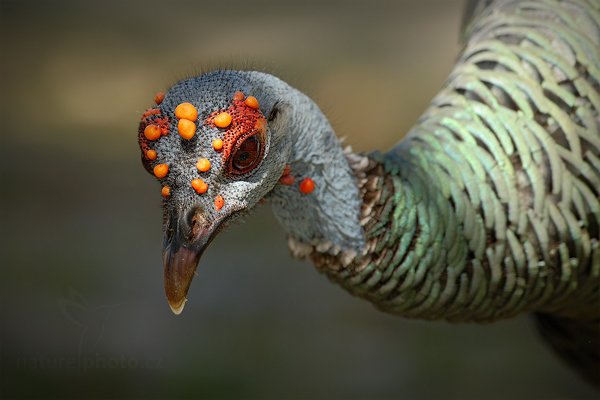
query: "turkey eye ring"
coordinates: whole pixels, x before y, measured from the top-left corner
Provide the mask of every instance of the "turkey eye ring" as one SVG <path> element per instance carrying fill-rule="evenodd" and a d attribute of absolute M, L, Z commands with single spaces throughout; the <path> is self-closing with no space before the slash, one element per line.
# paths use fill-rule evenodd
<path fill-rule="evenodd" d="M 231 156 L 228 169 L 230 174 L 237 175 L 245 174 L 256 168 L 261 161 L 264 150 L 264 136 L 259 133 L 256 133 L 245 138 L 238 144 L 236 144 L 235 149 Z"/>

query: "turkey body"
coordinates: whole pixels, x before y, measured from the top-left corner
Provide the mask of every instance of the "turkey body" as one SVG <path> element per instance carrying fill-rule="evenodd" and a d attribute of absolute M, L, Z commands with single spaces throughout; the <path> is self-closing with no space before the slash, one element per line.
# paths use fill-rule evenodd
<path fill-rule="evenodd" d="M 381 310 L 409 318 L 486 323 L 528 312 L 534 314 L 542 336 L 557 353 L 590 381 L 600 385 L 600 3 L 594 0 L 498 0 L 477 2 L 472 9 L 465 48 L 441 91 L 403 141 L 386 153 L 356 154 L 342 148 L 327 118 L 310 98 L 272 75 L 254 71 L 215 71 L 178 82 L 142 118 L 138 132 L 144 165 L 163 184 L 165 293 L 173 312 L 181 313 L 201 254 L 222 227 L 265 198 L 287 234 L 292 255 L 312 260 L 319 270 L 353 294 L 371 302 Z M 225 115 L 227 123 L 215 121 Z M 209 169 L 197 166 L 201 160 Z"/>
<path fill-rule="evenodd" d="M 572 1 L 502 1 L 483 3 L 470 26 L 467 44 L 447 82 L 407 137 L 388 153 L 363 155 L 348 153 L 347 157 L 359 183 L 362 198 L 361 221 L 368 245 L 360 252 L 341 252 L 326 243 L 310 246 L 290 240 L 290 248 L 295 255 L 310 258 L 322 272 L 354 294 L 367 299 L 382 310 L 412 318 L 486 322 L 534 311 L 541 334 L 560 356 L 596 385 L 600 384 L 600 2 Z"/>

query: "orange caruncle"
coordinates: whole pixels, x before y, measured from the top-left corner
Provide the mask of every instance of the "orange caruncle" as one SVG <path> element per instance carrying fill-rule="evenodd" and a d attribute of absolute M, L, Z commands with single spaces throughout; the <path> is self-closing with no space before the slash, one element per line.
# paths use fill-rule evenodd
<path fill-rule="evenodd" d="M 204 172 L 208 171 L 211 167 L 210 161 L 208 159 L 204 158 L 200 159 L 199 159 L 196 166 L 197 166 L 197 168 L 200 172 Z"/>
<path fill-rule="evenodd" d="M 279 180 L 280 183 L 284 185 L 291 185 L 294 183 L 295 179 L 292 175 L 282 175 Z"/>
<path fill-rule="evenodd" d="M 302 193 L 307 194 L 311 193 L 314 189 L 315 185 L 314 181 L 310 178 L 306 178 L 304 179 L 303 179 L 299 186 L 299 189 Z"/>
<path fill-rule="evenodd" d="M 190 103 L 185 102 L 178 105 L 175 109 L 175 116 L 180 119 L 186 119 L 190 121 L 194 121 L 197 119 L 198 115 L 197 109 Z"/>
<path fill-rule="evenodd" d="M 224 200 L 222 196 L 221 195 L 217 195 L 215 198 L 214 203 L 216 210 L 220 210 L 223 206 L 224 204 Z"/>
<path fill-rule="evenodd" d="M 231 123 L 232 121 L 232 117 L 229 113 L 225 112 L 223 112 L 215 116 L 213 121 L 215 125 L 219 128 L 224 128 L 228 127 Z"/>
<path fill-rule="evenodd" d="M 201 194 L 205 193 L 208 189 L 208 185 L 201 179 L 195 179 L 191 181 L 191 185 L 196 192 L 200 194 Z"/>
<path fill-rule="evenodd" d="M 245 101 L 245 104 L 249 107 L 254 109 L 258 109 L 259 107 L 259 103 L 257 99 L 253 96 L 248 96 Z"/>
<path fill-rule="evenodd" d="M 245 96 L 243 92 L 239 91 L 236 91 L 233 97 L 233 100 L 236 101 L 240 101 L 244 100 Z"/>
<path fill-rule="evenodd" d="M 213 149 L 217 151 L 218 151 L 222 150 L 223 146 L 223 140 L 219 139 L 214 139 L 212 143 Z"/>
<path fill-rule="evenodd" d="M 167 164 L 159 164 L 155 166 L 153 170 L 155 176 L 160 179 L 160 178 L 164 178 L 168 173 L 169 169 Z"/>
<path fill-rule="evenodd" d="M 186 139 L 187 140 L 191 139 L 194 135 L 196 130 L 196 127 L 195 123 L 187 119 L 180 119 L 178 123 L 178 131 L 182 138 Z"/>
<path fill-rule="evenodd" d="M 161 135 L 161 130 L 159 126 L 152 124 L 145 126 L 144 133 L 144 135 L 146 139 L 153 141 L 159 139 Z"/>
<path fill-rule="evenodd" d="M 148 160 L 155 160 L 157 157 L 157 153 L 156 151 L 151 149 L 152 150 L 148 150 L 145 155 Z"/>

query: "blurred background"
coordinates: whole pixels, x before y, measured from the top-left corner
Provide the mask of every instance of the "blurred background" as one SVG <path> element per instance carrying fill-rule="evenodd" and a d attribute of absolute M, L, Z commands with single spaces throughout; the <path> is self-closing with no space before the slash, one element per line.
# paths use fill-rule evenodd
<path fill-rule="evenodd" d="M 3 398 L 89 398 L 334 399 L 449 398 L 472 399 L 590 398 L 596 394 L 560 363 L 538 339 L 527 316 L 486 326 L 411 321 L 386 315 L 331 284 L 310 265 L 289 257 L 285 238 L 268 209 L 262 208 L 244 223 L 220 235 L 204 255 L 182 316 L 172 315 L 162 289 L 160 186 L 142 169 L 136 137 L 138 120 L 157 91 L 165 90 L 176 80 L 219 65 L 269 70 L 313 97 L 329 117 L 338 133 L 358 150 L 386 149 L 398 141 L 418 117 L 445 79 L 460 49 L 459 30 L 463 0 L 422 0 L 347 2 L 176 1 L 1 1 L 0 109 L 1 221 L 1 393 Z"/>

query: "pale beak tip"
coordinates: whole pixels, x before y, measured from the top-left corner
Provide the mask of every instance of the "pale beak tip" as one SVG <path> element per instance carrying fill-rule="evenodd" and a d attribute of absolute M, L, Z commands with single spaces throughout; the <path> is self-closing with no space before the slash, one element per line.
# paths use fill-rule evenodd
<path fill-rule="evenodd" d="M 169 305 L 172 311 L 175 315 L 179 315 L 183 311 L 186 301 L 187 303 L 187 298 L 182 298 L 184 299 L 178 302 L 174 303 L 173 303 L 169 301 Z"/>

